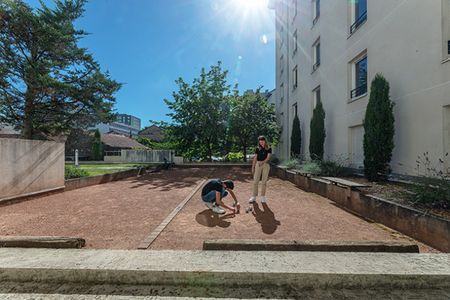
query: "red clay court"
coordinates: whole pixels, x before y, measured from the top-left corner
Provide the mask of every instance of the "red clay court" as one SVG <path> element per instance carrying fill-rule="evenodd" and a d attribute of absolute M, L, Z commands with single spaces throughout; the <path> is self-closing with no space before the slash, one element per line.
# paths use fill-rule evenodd
<path fill-rule="evenodd" d="M 255 204 L 253 213 L 245 213 L 245 208 L 250 206 L 247 201 L 251 195 L 252 177 L 249 169 L 235 168 L 199 168 L 181 169 L 176 168 L 131 179 L 103 184 L 29 200 L 24 202 L 0 206 L 0 235 L 19 236 L 68 236 L 86 238 L 86 248 L 135 249 L 151 236 L 156 236 L 155 229 L 164 229 L 151 244 L 149 249 L 201 249 L 204 239 L 259 239 L 282 240 L 340 240 L 363 241 L 380 240 L 413 241 L 408 237 L 383 226 L 360 218 L 338 207 L 331 201 L 318 195 L 302 191 L 289 182 L 272 177 L 269 179 L 267 193 L 268 201 L 267 205 Z M 218 216 L 209 211 L 200 201 L 200 188 L 181 209 L 180 204 L 207 178 L 231 179 L 235 181 L 235 192 L 242 206 L 241 214 L 235 215 L 229 214 Z M 436 250 L 417 242 L 421 252 L 435 252 Z M 171 214 L 175 216 L 166 227 L 167 217 Z M 228 196 L 225 201 L 233 202 Z"/>

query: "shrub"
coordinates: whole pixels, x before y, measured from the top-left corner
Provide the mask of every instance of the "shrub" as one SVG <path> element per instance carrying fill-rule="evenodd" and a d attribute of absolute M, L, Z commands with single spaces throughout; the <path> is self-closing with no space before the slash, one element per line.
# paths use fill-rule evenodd
<path fill-rule="evenodd" d="M 72 166 L 65 166 L 65 179 L 71 179 L 85 177 L 89 176 L 89 174 L 86 170 Z"/>
<path fill-rule="evenodd" d="M 450 180 L 448 170 L 445 170 L 443 160 L 439 158 L 437 165 L 433 165 L 428 156 L 428 152 L 426 152 L 418 156 L 417 165 L 417 169 L 419 176 L 419 178 L 413 189 L 415 193 L 413 202 L 418 205 L 431 208 L 450 209 Z M 448 152 L 445 156 L 449 156 Z"/>
<path fill-rule="evenodd" d="M 314 109 L 312 118 L 310 124 L 310 131 L 311 129 L 310 138 L 309 150 L 311 159 L 316 160 L 322 160 L 324 152 L 324 143 L 326 135 L 325 128 L 325 112 L 322 103 L 319 101 Z"/>
<path fill-rule="evenodd" d="M 298 159 L 290 159 L 292 160 L 284 161 L 281 165 L 289 169 L 300 169 L 301 165 L 301 161 Z"/>
<path fill-rule="evenodd" d="M 270 163 L 274 165 L 278 165 L 280 164 L 280 160 L 279 159 L 276 155 L 272 155 L 271 158 Z"/>
<path fill-rule="evenodd" d="M 296 115 L 293 121 L 291 139 L 291 156 L 295 158 L 300 156 L 301 152 L 301 133 L 300 122 L 298 116 Z"/>
<path fill-rule="evenodd" d="M 364 139 L 363 143 L 364 151 L 364 168 L 367 179 L 371 181 L 377 181 L 381 179 L 385 180 L 390 172 L 389 164 L 391 160 L 394 143 L 393 139 L 395 130 L 394 125 L 394 119 L 393 110 L 394 104 L 391 100 L 389 94 L 389 84 L 381 74 L 377 74 L 372 82 L 370 96 L 366 111 L 364 122 Z"/>
<path fill-rule="evenodd" d="M 320 167 L 321 173 L 319 173 L 323 176 L 340 177 L 350 176 L 352 174 L 351 173 L 350 169 L 346 167 L 344 163 L 340 161 L 323 160 L 321 161 L 320 162 Z"/>
<path fill-rule="evenodd" d="M 310 173 L 316 175 L 317 175 L 321 173 L 320 163 L 316 161 L 310 161 L 312 162 L 308 162 L 302 165 L 300 169 L 304 172 L 306 173 Z"/>
<path fill-rule="evenodd" d="M 92 150 L 93 160 L 98 161 L 103 160 L 103 145 L 101 141 L 101 135 L 99 130 L 97 129 L 95 132 L 95 139 L 92 146 Z"/>
<path fill-rule="evenodd" d="M 230 152 L 225 156 L 225 160 L 231 162 L 239 162 L 244 160 L 244 154 L 241 152 Z"/>

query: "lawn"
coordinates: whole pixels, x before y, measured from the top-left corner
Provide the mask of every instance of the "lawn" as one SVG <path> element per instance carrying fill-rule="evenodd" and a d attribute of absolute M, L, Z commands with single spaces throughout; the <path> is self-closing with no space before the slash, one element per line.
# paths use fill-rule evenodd
<path fill-rule="evenodd" d="M 112 173 L 126 170 L 141 166 L 146 166 L 149 164 L 141 164 L 135 163 L 137 164 L 80 164 L 78 168 L 85 170 L 88 174 L 88 176 L 93 176 Z M 72 163 L 66 163 L 66 167 L 68 166 L 72 166 L 73 168 L 74 164 Z"/>

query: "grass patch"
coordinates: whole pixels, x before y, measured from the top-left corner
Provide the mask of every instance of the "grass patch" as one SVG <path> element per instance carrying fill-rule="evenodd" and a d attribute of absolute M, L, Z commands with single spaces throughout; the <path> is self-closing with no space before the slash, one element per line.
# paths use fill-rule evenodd
<path fill-rule="evenodd" d="M 67 162 L 65 166 L 67 174 L 67 169 L 73 169 L 80 170 L 80 172 L 85 172 L 82 174 L 88 174 L 84 176 L 74 177 L 69 177 L 72 178 L 76 178 L 88 176 L 94 176 L 108 174 L 117 172 L 124 171 L 138 167 L 144 167 L 149 164 L 80 164 L 77 169 L 73 164 L 67 164 Z"/>

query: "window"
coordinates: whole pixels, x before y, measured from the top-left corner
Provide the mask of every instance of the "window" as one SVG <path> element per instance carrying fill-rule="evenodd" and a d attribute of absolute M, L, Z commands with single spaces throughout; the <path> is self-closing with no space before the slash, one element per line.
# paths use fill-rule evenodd
<path fill-rule="evenodd" d="M 280 76 L 282 76 L 284 72 L 284 56 L 283 54 L 280 58 Z"/>
<path fill-rule="evenodd" d="M 293 35 L 293 55 L 295 55 L 298 49 L 298 34 L 297 30 L 296 30 Z"/>
<path fill-rule="evenodd" d="M 297 0 L 291 0 L 292 4 L 291 2 L 291 7 L 293 11 L 293 21 L 297 15 Z"/>
<path fill-rule="evenodd" d="M 352 99 L 365 95 L 367 92 L 367 56 L 363 56 L 363 57 L 355 61 L 352 65 L 352 89 L 350 95 L 351 99 Z"/>
<path fill-rule="evenodd" d="M 312 0 L 313 12 L 313 25 L 316 24 L 320 16 L 320 0 Z"/>
<path fill-rule="evenodd" d="M 352 13 L 352 24 L 350 27 L 350 34 L 353 34 L 367 19 L 367 0 L 356 0 L 350 2 Z"/>
<path fill-rule="evenodd" d="M 281 83 L 280 86 L 280 103 L 282 103 L 284 99 L 284 83 Z"/>
<path fill-rule="evenodd" d="M 293 103 L 293 117 L 294 117 L 298 115 L 298 107 L 296 102 L 294 105 Z"/>
<path fill-rule="evenodd" d="M 443 26 L 442 30 L 443 34 L 443 61 L 450 61 L 450 0 L 443 0 L 442 3 L 442 22 Z"/>
<path fill-rule="evenodd" d="M 321 102 L 321 95 L 320 86 L 316 88 L 313 91 L 313 102 L 312 109 L 314 110 L 317 104 L 317 103 Z"/>
<path fill-rule="evenodd" d="M 313 63 L 314 61 L 313 67 L 313 71 L 315 71 L 320 65 L 320 38 L 314 43 L 313 48 Z"/>
<path fill-rule="evenodd" d="M 295 68 L 293 70 L 293 76 L 292 74 L 293 82 L 293 89 L 296 89 L 298 86 L 298 68 L 296 65 Z"/>

